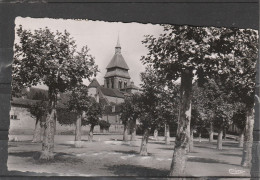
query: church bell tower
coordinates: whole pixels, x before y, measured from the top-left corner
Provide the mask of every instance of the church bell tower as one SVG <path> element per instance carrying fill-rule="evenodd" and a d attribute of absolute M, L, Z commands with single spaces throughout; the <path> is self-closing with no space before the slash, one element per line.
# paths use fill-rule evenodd
<path fill-rule="evenodd" d="M 119 36 L 117 42 L 115 49 L 115 53 L 113 57 L 110 62 L 106 68 L 107 70 L 106 74 L 104 78 L 104 87 L 114 89 L 120 89 L 118 90 L 125 88 L 129 85 L 130 85 L 130 76 L 128 72 L 129 68 L 121 53 L 121 47 L 119 39 Z"/>

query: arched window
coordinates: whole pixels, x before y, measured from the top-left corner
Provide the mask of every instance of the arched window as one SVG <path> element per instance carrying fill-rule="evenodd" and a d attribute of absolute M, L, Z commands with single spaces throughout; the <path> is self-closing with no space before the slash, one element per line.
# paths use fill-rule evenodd
<path fill-rule="evenodd" d="M 127 82 L 124 82 L 124 88 L 128 87 L 127 86 Z"/>

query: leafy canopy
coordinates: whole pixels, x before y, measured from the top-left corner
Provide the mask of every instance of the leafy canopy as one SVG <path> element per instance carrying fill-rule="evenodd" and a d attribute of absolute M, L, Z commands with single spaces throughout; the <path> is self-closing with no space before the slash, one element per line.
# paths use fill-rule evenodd
<path fill-rule="evenodd" d="M 34 31 L 23 29 L 21 24 L 17 30 L 17 34 L 19 38 L 19 43 L 15 44 L 15 51 L 13 67 L 14 79 L 17 79 L 25 87 L 40 84 L 46 84 L 54 93 L 63 92 L 81 83 L 83 78 L 89 78 L 94 75 L 98 71 L 94 61 L 94 57 L 89 54 L 89 50 L 87 46 L 82 47 L 80 51 L 77 51 L 77 47 L 74 40 L 66 30 L 62 33 L 58 31 L 53 32 L 47 27 L 43 29 L 34 30 Z"/>

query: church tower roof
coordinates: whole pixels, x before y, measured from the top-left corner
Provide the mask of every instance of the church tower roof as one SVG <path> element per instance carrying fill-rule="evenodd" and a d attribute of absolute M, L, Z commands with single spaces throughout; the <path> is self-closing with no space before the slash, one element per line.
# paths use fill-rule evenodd
<path fill-rule="evenodd" d="M 115 68 L 117 67 L 120 68 L 124 69 L 129 70 L 129 68 L 124 59 L 121 53 L 121 47 L 120 43 L 119 36 L 118 37 L 117 43 L 115 49 L 115 53 L 113 57 L 110 62 L 106 68 L 106 69 Z"/>
<path fill-rule="evenodd" d="M 88 88 L 92 87 L 96 88 L 101 86 L 100 85 L 97 80 L 98 79 L 94 78 L 89 85 Z"/>

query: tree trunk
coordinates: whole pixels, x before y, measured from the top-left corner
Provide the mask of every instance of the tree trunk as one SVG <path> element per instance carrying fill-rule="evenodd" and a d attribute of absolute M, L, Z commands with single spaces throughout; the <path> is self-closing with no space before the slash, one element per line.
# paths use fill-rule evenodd
<path fill-rule="evenodd" d="M 193 131 L 191 128 L 190 137 L 189 148 L 189 152 L 193 152 L 193 146 L 194 148 L 193 139 Z"/>
<path fill-rule="evenodd" d="M 123 139 L 123 141 L 128 141 L 128 128 L 129 124 L 127 121 L 126 124 L 124 126 Z"/>
<path fill-rule="evenodd" d="M 81 124 L 82 118 L 81 120 L 82 116 L 80 115 L 78 115 L 76 123 L 75 136 L 75 144 L 74 142 L 75 147 L 82 147 L 81 136 Z"/>
<path fill-rule="evenodd" d="M 209 138 L 209 142 L 212 143 L 214 138 L 213 136 L 214 134 L 212 121 L 210 124 Z"/>
<path fill-rule="evenodd" d="M 199 142 L 201 142 L 201 132 L 199 132 Z"/>
<path fill-rule="evenodd" d="M 158 130 L 156 128 L 154 131 L 154 137 L 155 141 L 158 141 Z"/>
<path fill-rule="evenodd" d="M 42 130 L 41 123 L 40 119 L 37 119 L 35 124 L 34 135 L 33 133 L 33 138 L 32 142 L 41 142 L 41 138 Z"/>
<path fill-rule="evenodd" d="M 186 133 L 188 137 L 187 137 L 189 141 L 187 147 L 187 152 L 190 152 L 190 135 L 191 131 L 190 126 L 190 122 L 186 130 Z"/>
<path fill-rule="evenodd" d="M 244 167 L 251 167 L 251 163 L 252 155 L 251 153 L 253 140 L 253 128 L 254 120 L 252 114 L 252 112 L 248 112 L 247 115 L 246 126 L 245 130 L 244 141 L 242 157 L 241 165 Z"/>
<path fill-rule="evenodd" d="M 165 124 L 165 143 L 166 145 L 170 144 L 170 134 L 169 125 Z"/>
<path fill-rule="evenodd" d="M 136 120 L 134 120 L 133 122 L 132 120 L 131 134 L 131 141 L 135 141 L 136 139 Z"/>
<path fill-rule="evenodd" d="M 239 142 L 238 147 L 243 147 L 244 139 L 244 131 L 241 131 L 239 135 Z"/>
<path fill-rule="evenodd" d="M 184 70 L 182 73 L 181 78 L 180 99 L 180 106 L 178 120 L 178 126 L 173 156 L 171 166 L 170 172 L 169 176 L 180 176 L 185 174 L 186 163 L 187 159 L 187 150 L 189 143 L 189 138 L 190 134 L 186 133 L 189 131 L 188 129 L 190 125 L 191 113 L 191 103 L 192 93 L 191 95 L 192 87 L 192 70 Z"/>
<path fill-rule="evenodd" d="M 147 148 L 148 141 L 149 137 L 149 131 L 150 133 L 149 129 L 145 129 L 144 132 L 142 139 L 142 141 L 140 151 L 140 155 L 143 156 L 147 156 L 148 155 Z"/>
<path fill-rule="evenodd" d="M 223 140 L 226 140 L 226 128 L 224 128 L 223 133 Z"/>
<path fill-rule="evenodd" d="M 48 113 L 45 124 L 44 125 L 44 133 L 42 147 L 42 152 L 40 158 L 41 159 L 46 160 L 50 160 L 54 158 L 54 131 L 56 130 L 54 130 L 56 115 L 56 109 L 51 109 L 51 111 L 52 112 Z"/>
<path fill-rule="evenodd" d="M 89 142 L 93 142 L 93 134 L 94 126 L 92 125 L 90 125 L 90 129 L 88 139 Z"/>
<path fill-rule="evenodd" d="M 260 124 L 260 98 L 260 64 L 259 55 L 257 59 L 256 70 L 256 75 L 255 94 L 255 98 L 254 113 L 254 118 L 253 135 L 252 154 L 252 162 L 250 171 L 251 179 L 252 180 L 254 180 L 259 179 L 260 175 L 260 169 L 259 171 L 260 163 L 260 138 L 259 140 L 260 134 L 260 128 L 259 130 Z M 260 3 L 258 3 L 258 8 L 260 7 Z"/>
<path fill-rule="evenodd" d="M 222 150 L 222 139 L 223 133 L 223 129 L 221 128 L 218 133 L 217 147 L 217 149 Z"/>

